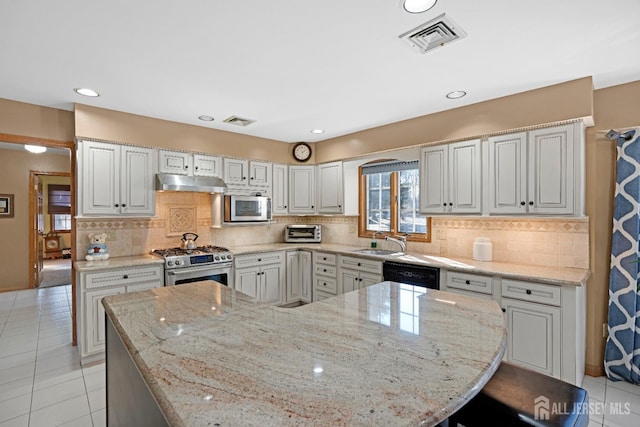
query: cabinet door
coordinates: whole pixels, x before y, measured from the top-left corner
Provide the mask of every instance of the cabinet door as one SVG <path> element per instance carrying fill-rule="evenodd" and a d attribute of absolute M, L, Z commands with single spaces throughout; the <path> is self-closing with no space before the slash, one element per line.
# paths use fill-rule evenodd
<path fill-rule="evenodd" d="M 272 213 L 275 215 L 288 213 L 288 165 L 274 164 L 273 169 L 272 203 Z"/>
<path fill-rule="evenodd" d="M 560 323 L 560 308 L 502 298 L 502 308 L 506 315 L 507 333 L 507 347 L 506 360 L 554 377 L 559 377 L 561 372 L 560 367 L 561 354 Z"/>
<path fill-rule="evenodd" d="M 81 174 L 81 180 L 79 184 L 81 189 L 82 205 L 81 203 L 82 214 L 102 214 L 109 215 L 118 214 L 120 210 L 120 176 L 119 172 L 120 152 L 120 145 L 108 144 L 89 141 L 82 141 L 81 146 L 82 155 Z"/>
<path fill-rule="evenodd" d="M 527 135 L 525 131 L 519 133 L 494 137 L 490 137 L 488 141 L 489 159 L 489 205 L 488 210 L 490 214 L 518 214 L 527 212 L 527 169 L 526 164 L 527 160 Z"/>
<path fill-rule="evenodd" d="M 121 293 L 125 293 L 125 287 L 114 288 L 86 291 L 84 295 L 85 301 L 85 341 L 84 350 L 86 355 L 97 352 L 105 351 L 105 312 L 101 300 L 106 296 L 113 295 Z"/>
<path fill-rule="evenodd" d="M 234 277 L 234 288 L 238 291 L 243 293 L 255 299 L 259 299 L 259 291 L 260 267 L 250 267 L 248 268 L 236 269 Z"/>
<path fill-rule="evenodd" d="M 193 154 L 193 175 L 198 176 L 209 176 L 222 177 L 222 159 L 219 157 L 197 154 Z"/>
<path fill-rule="evenodd" d="M 315 168 L 312 166 L 290 166 L 289 171 L 289 213 L 294 214 L 311 214 L 315 213 Z"/>
<path fill-rule="evenodd" d="M 574 212 L 574 134 L 572 124 L 553 128 L 536 130 L 529 133 L 529 156 L 528 160 L 529 172 L 528 189 L 529 213 L 554 214 L 570 214 Z"/>
<path fill-rule="evenodd" d="M 425 148 L 421 150 L 420 167 L 420 213 L 447 213 L 450 202 L 448 198 L 448 147 L 445 145 Z"/>
<path fill-rule="evenodd" d="M 342 162 L 331 162 L 333 163 L 322 164 L 317 166 L 317 185 L 318 213 L 343 213 L 343 166 Z"/>
<path fill-rule="evenodd" d="M 450 208 L 448 212 L 455 213 L 481 213 L 481 185 L 482 181 L 481 164 L 481 140 L 472 140 L 449 145 L 449 166 L 448 171 L 449 195 L 448 200 Z"/>
<path fill-rule="evenodd" d="M 248 179 L 248 160 L 225 158 L 224 161 L 224 180 L 226 184 L 239 185 L 247 185 Z"/>
<path fill-rule="evenodd" d="M 300 273 L 301 295 L 300 294 L 301 301 L 308 303 L 312 302 L 312 260 L 312 256 L 311 252 L 305 251 L 298 252 Z"/>
<path fill-rule="evenodd" d="M 267 162 L 257 162 L 253 161 L 249 163 L 250 173 L 250 178 L 249 185 L 254 186 L 258 186 L 267 187 L 271 185 L 272 179 L 272 164 Z"/>
<path fill-rule="evenodd" d="M 260 274 L 261 279 L 260 280 L 260 298 L 263 303 L 275 305 L 281 305 L 283 302 L 283 291 L 284 277 L 283 270 L 281 265 L 270 265 L 262 267 Z"/>
<path fill-rule="evenodd" d="M 301 281 L 300 256 L 300 252 L 296 251 L 291 251 L 286 253 L 286 264 L 287 268 L 286 279 L 286 302 L 288 303 L 300 300 L 301 294 Z"/>
<path fill-rule="evenodd" d="M 192 168 L 191 163 L 192 157 L 190 153 L 168 151 L 160 150 L 158 154 L 159 164 L 159 172 L 162 173 L 185 175 L 190 174 Z"/>
<path fill-rule="evenodd" d="M 147 215 L 151 216 L 155 214 L 155 193 L 154 182 L 155 174 L 154 161 L 156 154 L 154 149 L 126 146 L 121 146 L 121 155 L 120 170 L 121 176 L 120 183 L 121 201 L 120 212 L 124 214 L 130 214 Z"/>
<path fill-rule="evenodd" d="M 350 292 L 356 290 L 360 288 L 360 281 L 359 272 L 352 270 L 340 270 L 340 284 L 342 289 L 342 293 Z"/>
<path fill-rule="evenodd" d="M 382 275 L 367 273 L 360 273 L 359 279 L 359 287 L 362 288 L 370 286 L 379 283 L 383 281 L 383 279 Z"/>

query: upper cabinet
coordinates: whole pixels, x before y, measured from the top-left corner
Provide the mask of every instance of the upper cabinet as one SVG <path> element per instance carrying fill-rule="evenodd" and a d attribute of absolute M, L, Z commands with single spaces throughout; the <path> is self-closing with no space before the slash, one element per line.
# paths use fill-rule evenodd
<path fill-rule="evenodd" d="M 160 150 L 158 154 L 159 162 L 159 172 L 164 173 L 195 176 L 213 176 L 222 177 L 222 160 L 220 157 L 201 154 L 196 154 L 164 150 Z"/>
<path fill-rule="evenodd" d="M 79 159 L 78 166 L 80 215 L 98 215 L 105 216 L 120 215 L 153 216 L 155 212 L 155 199 L 154 182 L 156 166 L 156 149 L 145 148 L 90 141 L 79 141 Z"/>
<path fill-rule="evenodd" d="M 315 167 L 311 165 L 307 166 L 289 166 L 289 195 L 288 212 L 292 214 L 315 214 Z"/>
<path fill-rule="evenodd" d="M 318 165 L 316 173 L 317 183 L 317 212 L 321 214 L 330 214 L 343 213 L 343 165 L 341 161 L 329 163 Z"/>
<path fill-rule="evenodd" d="M 482 196 L 481 187 L 482 182 L 481 159 L 481 140 L 472 140 L 452 144 L 429 147 L 421 149 L 420 170 L 420 209 L 422 213 L 436 214 L 459 213 L 465 214 L 482 212 L 481 200 Z"/>
<path fill-rule="evenodd" d="M 560 215 L 581 214 L 582 163 L 581 148 L 580 125 L 569 124 L 555 127 L 493 137 L 488 139 L 489 177 L 489 214 L 555 214 Z"/>
<path fill-rule="evenodd" d="M 259 193 L 271 196 L 272 174 L 272 164 L 268 162 L 256 161 L 251 161 L 244 159 L 228 158 L 224 158 L 224 180 L 231 192 L 252 194 Z"/>
<path fill-rule="evenodd" d="M 274 164 L 273 169 L 272 203 L 272 214 L 277 215 L 284 215 L 288 214 L 288 195 L 289 191 L 288 180 L 288 166 L 283 164 Z"/>

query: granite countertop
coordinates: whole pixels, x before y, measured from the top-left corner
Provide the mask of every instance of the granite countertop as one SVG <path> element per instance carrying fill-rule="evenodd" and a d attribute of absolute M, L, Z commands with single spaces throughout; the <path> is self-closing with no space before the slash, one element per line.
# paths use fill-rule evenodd
<path fill-rule="evenodd" d="M 110 269 L 129 267 L 133 267 L 157 264 L 164 265 L 164 259 L 150 254 L 120 257 L 113 257 L 106 260 L 84 261 L 74 261 L 73 265 L 76 271 L 84 272 L 87 271 L 96 271 Z"/>
<path fill-rule="evenodd" d="M 248 296 L 214 282 L 208 281 L 105 297 L 102 303 L 168 422 L 172 426 L 235 425 L 364 425 L 434 425 L 454 412 L 480 390 L 497 369 L 505 349 L 506 336 L 503 314 L 496 303 L 451 293 L 386 282 L 296 308 L 285 309 L 253 302 Z"/>
<path fill-rule="evenodd" d="M 409 252 L 403 255 L 376 255 L 357 253 L 358 250 L 367 249 L 360 246 L 352 246 L 332 244 L 294 243 L 275 243 L 270 244 L 239 246 L 230 248 L 235 255 L 239 255 L 280 250 L 288 250 L 302 249 L 331 252 L 348 255 L 437 267 L 459 272 L 497 276 L 506 279 L 512 279 L 537 282 L 562 286 L 585 286 L 591 272 L 587 269 L 546 267 L 498 262 L 484 262 L 461 258 L 445 257 Z"/>

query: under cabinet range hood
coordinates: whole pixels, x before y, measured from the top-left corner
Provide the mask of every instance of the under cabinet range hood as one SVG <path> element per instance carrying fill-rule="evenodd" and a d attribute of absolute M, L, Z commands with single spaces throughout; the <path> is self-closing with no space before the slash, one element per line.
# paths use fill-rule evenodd
<path fill-rule="evenodd" d="M 156 191 L 172 191 L 195 192 L 218 193 L 223 193 L 227 191 L 227 186 L 221 178 L 217 177 L 195 176 L 189 176 L 158 173 L 156 176 Z"/>

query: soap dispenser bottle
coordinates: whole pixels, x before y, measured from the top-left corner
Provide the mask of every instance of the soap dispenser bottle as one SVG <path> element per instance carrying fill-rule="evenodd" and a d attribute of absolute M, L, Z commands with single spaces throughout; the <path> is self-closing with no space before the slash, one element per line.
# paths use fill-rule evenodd
<path fill-rule="evenodd" d="M 376 232 L 374 232 L 372 238 L 371 242 L 370 243 L 371 248 L 377 248 Z"/>

